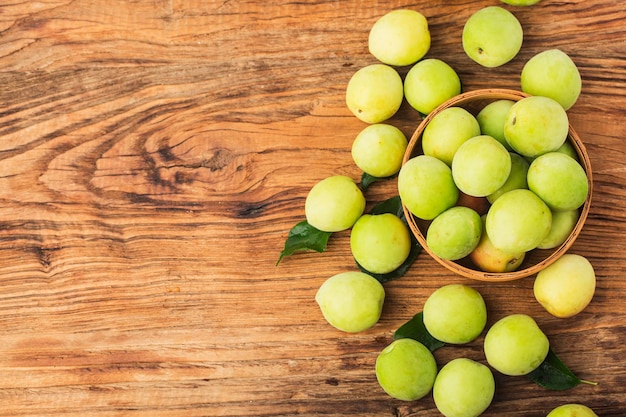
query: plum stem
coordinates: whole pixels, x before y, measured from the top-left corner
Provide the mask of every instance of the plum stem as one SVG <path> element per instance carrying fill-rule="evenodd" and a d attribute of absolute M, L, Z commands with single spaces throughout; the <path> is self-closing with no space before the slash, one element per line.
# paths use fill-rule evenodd
<path fill-rule="evenodd" d="M 581 378 L 580 382 L 584 384 L 591 385 L 595 386 L 598 385 L 598 382 L 589 381 L 587 380 L 582 380 Z"/>

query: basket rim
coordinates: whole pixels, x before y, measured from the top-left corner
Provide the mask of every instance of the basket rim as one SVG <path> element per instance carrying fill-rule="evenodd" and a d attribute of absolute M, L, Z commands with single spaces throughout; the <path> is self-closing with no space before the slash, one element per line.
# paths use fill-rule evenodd
<path fill-rule="evenodd" d="M 442 259 L 429 249 L 424 234 L 419 227 L 414 216 L 402 202 L 403 211 L 411 231 L 425 251 L 440 264 L 449 270 L 464 277 L 480 281 L 493 282 L 500 282 L 518 280 L 535 274 L 553 263 L 569 250 L 580 233 L 585 223 L 589 213 L 593 194 L 593 177 L 590 159 L 583 142 L 570 123 L 568 129 L 568 135 L 567 140 L 571 142 L 587 175 L 588 187 L 587 199 L 579 209 L 579 218 L 574 228 L 566 240 L 552 251 L 548 256 L 537 263 L 524 268 L 509 272 L 487 272 L 470 268 L 453 261 Z M 458 95 L 441 104 L 424 117 L 410 138 L 402 161 L 403 165 L 417 155 L 414 151 L 420 140 L 424 129 L 431 120 L 444 109 L 455 106 L 461 106 L 466 103 L 478 100 L 491 100 L 506 99 L 517 101 L 532 95 L 523 92 L 511 89 L 494 88 L 473 90 Z"/>

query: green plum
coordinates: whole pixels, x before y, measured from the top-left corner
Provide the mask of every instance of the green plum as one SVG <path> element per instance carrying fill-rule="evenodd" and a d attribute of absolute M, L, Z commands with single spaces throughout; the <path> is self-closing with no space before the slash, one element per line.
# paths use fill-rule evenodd
<path fill-rule="evenodd" d="M 551 210 L 538 196 L 528 189 L 516 189 L 503 194 L 491 206 L 486 216 L 486 232 L 494 246 L 505 252 L 512 254 L 529 251 L 535 248 L 543 241 L 550 231 L 552 220 Z"/>
<path fill-rule="evenodd" d="M 452 162 L 452 175 L 459 190 L 469 195 L 477 197 L 485 197 L 495 192 L 504 185 L 511 171 L 511 156 L 505 147 L 495 139 L 487 135 L 480 135 L 467 140 L 457 149 Z"/>
<path fill-rule="evenodd" d="M 565 141 L 562 146 L 557 149 L 556 152 L 559 152 L 569 156 L 577 161 L 579 161 L 579 157 L 577 152 L 576 150 L 570 141 Z"/>
<path fill-rule="evenodd" d="M 560 147 L 552 152 L 558 152 L 568 156 L 580 163 L 579 156 L 573 144 L 567 139 Z M 530 164 L 538 157 L 524 157 Z"/>
<path fill-rule="evenodd" d="M 365 208 L 366 203 L 364 195 L 358 186 L 351 178 L 341 175 L 335 175 L 322 180 L 313 186 L 306 197 L 305 204 L 305 213 L 306 219 L 310 225 L 322 231 L 331 232 L 335 232 L 345 230 L 351 227 L 363 213 Z"/>
<path fill-rule="evenodd" d="M 575 227 L 579 218 L 579 211 L 575 209 L 574 210 L 560 211 L 552 211 L 552 222 L 550 231 L 548 234 L 537 247 L 540 249 L 552 249 L 557 247 L 564 243 Z"/>
<path fill-rule="evenodd" d="M 533 158 L 545 153 L 557 150 L 566 141 L 569 130 L 569 122 L 567 114 L 561 105 L 550 97 L 536 96 L 529 96 L 521 99 L 512 106 L 506 118 L 504 130 L 505 137 L 512 149 L 523 156 Z"/>
<path fill-rule="evenodd" d="M 400 107 L 403 100 L 403 85 L 401 77 L 395 69 L 385 64 L 371 64 L 360 69 L 353 74 L 348 83 L 346 90 L 346 104 L 350 111 L 359 119 L 364 122 L 372 124 L 379 123 L 388 119 L 394 115 Z"/>
<path fill-rule="evenodd" d="M 408 160 L 401 168 L 398 177 L 397 186 L 401 200 L 411 213 L 420 219 L 431 220 L 447 209 L 455 205 L 459 195 L 459 191 L 454 182 L 451 170 L 445 163 L 436 158 L 426 155 L 419 155 Z"/>
<path fill-rule="evenodd" d="M 482 134 L 491 136 L 496 139 L 505 146 L 508 150 L 512 150 L 505 138 L 504 133 L 504 127 L 507 114 L 511 107 L 515 102 L 511 100 L 501 99 L 490 103 L 480 110 L 476 117 Z"/>
<path fill-rule="evenodd" d="M 408 103 L 416 110 L 422 114 L 427 114 L 446 101 L 461 93 L 461 84 L 459 76 L 453 68 L 445 62 L 439 59 L 429 58 L 417 62 L 408 72 L 404 81 L 404 95 Z"/>
<path fill-rule="evenodd" d="M 433 389 L 433 396 L 437 409 L 446 417 L 476 417 L 482 414 L 491 404 L 495 394 L 495 381 L 492 371 L 485 365 L 467 358 L 455 358 L 443 366 L 436 377 Z"/>
<path fill-rule="evenodd" d="M 552 210 L 573 210 L 582 206 L 587 197 L 589 189 L 588 179 L 585 171 L 577 161 L 560 152 L 549 152 L 535 159 L 530 165 L 527 176 L 528 188 L 536 193 Z"/>
<path fill-rule="evenodd" d="M 376 359 L 375 368 L 376 377 L 379 384 L 387 394 L 394 398 L 405 401 L 414 401 L 427 395 L 432 390 L 437 373 L 437 364 L 431 351 L 418 341 L 407 338 L 402 338 L 394 341 L 382 350 Z"/>
<path fill-rule="evenodd" d="M 512 60 L 518 53 L 521 48 L 523 40 L 523 29 L 519 21 L 514 14 L 499 6 L 487 6 L 473 13 L 465 23 L 462 34 L 462 43 L 465 53 L 475 62 L 485 67 L 498 67 Z"/>
<path fill-rule="evenodd" d="M 549 49 L 534 55 L 524 66 L 521 73 L 521 85 L 522 91 L 535 96 L 543 96 L 552 98 L 560 104 L 566 110 L 570 109 L 576 102 L 581 92 L 582 86 L 582 80 L 576 64 L 572 60 L 566 53 L 559 49 Z"/>
<path fill-rule="evenodd" d="M 418 61 L 428 52 L 431 42 L 427 19 L 423 14 L 414 10 L 406 9 L 398 9 L 386 13 L 375 22 L 370 31 L 368 41 L 369 52 L 381 62 L 394 66 L 404 66 L 412 64 Z"/>
<path fill-rule="evenodd" d="M 485 303 L 480 293 L 472 287 L 461 284 L 449 284 L 439 288 L 428 297 L 423 308 L 423 321 L 426 328 L 431 335 L 442 342 L 453 344 L 464 344 L 475 340 L 484 329 L 487 321 L 487 311 Z"/>
<path fill-rule="evenodd" d="M 533 318 L 525 314 L 511 314 L 499 320 L 489 328 L 484 340 L 484 353 L 489 364 L 500 373 L 511 376 L 525 375 L 536 369 L 546 359 L 549 349 L 549 341 L 547 337 L 539 327 Z"/>
<path fill-rule="evenodd" d="M 359 218 L 352 228 L 350 236 L 350 247 L 356 262 L 371 273 L 382 274 L 388 273 L 398 268 L 408 257 L 411 247 L 411 240 L 409 228 L 397 215 L 389 213 L 375 215 L 365 214 Z"/>
<path fill-rule="evenodd" d="M 446 210 L 434 218 L 427 231 L 426 239 L 429 249 L 436 255 L 443 259 L 450 260 L 457 260 L 463 258 L 471 253 L 478 244 L 482 231 L 482 222 L 478 213 L 470 208 L 462 206 L 455 206 Z"/>
<path fill-rule="evenodd" d="M 400 169 L 407 146 L 408 142 L 406 137 L 400 129 L 392 125 L 386 124 L 373 124 L 364 128 L 357 136 L 352 145 L 351 154 L 356 165 L 364 172 L 375 177 L 383 178 L 395 175 Z"/>
<path fill-rule="evenodd" d="M 529 167 L 528 161 L 517 153 L 510 152 L 511 162 L 511 168 L 510 173 L 504 184 L 496 191 L 486 197 L 488 201 L 492 204 L 503 194 L 514 189 L 521 189 L 528 188 L 527 181 L 527 174 Z"/>
<path fill-rule="evenodd" d="M 582 404 L 571 403 L 559 406 L 553 409 L 546 417 L 598 417 L 598 415 L 590 408 Z"/>
<path fill-rule="evenodd" d="M 466 110 L 460 107 L 453 106 L 443 110 L 433 117 L 424 129 L 421 140 L 424 154 L 436 157 L 444 162 L 451 167 L 453 157 L 460 145 L 470 138 L 477 136 L 481 133 L 479 124 L 475 117 Z"/>
<path fill-rule="evenodd" d="M 586 258 L 580 255 L 566 253 L 550 265 L 537 274 L 534 284 L 534 294 L 536 299 L 548 312 L 556 317 L 563 318 L 571 317 L 583 311 L 591 301 L 595 292 L 596 280 L 593 266 Z"/>
<path fill-rule="evenodd" d="M 381 283 L 370 275 L 357 271 L 350 271 L 337 274 L 329 278 L 321 285 L 316 294 L 315 299 L 324 317 L 329 324 L 342 331 L 353 333 L 364 331 L 374 326 L 379 321 L 385 296 L 385 291 Z"/>
<path fill-rule="evenodd" d="M 483 232 L 480 241 L 474 250 L 470 253 L 469 257 L 476 266 L 481 270 L 487 272 L 498 273 L 511 272 L 517 270 L 525 258 L 526 252 L 511 253 L 505 252 L 494 246 L 485 230 L 485 216 L 482 216 L 483 224 Z"/>

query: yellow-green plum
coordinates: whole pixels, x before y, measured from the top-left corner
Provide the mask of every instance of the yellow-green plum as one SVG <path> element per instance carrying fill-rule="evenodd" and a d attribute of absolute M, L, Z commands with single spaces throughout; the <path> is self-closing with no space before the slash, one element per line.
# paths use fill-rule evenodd
<path fill-rule="evenodd" d="M 567 114 L 561 105 L 550 97 L 536 96 L 530 96 L 522 99 L 515 103 L 510 109 L 505 122 L 504 133 L 506 139 L 512 149 L 523 156 L 533 158 L 545 153 L 554 151 L 561 147 L 566 140 L 569 130 L 569 122 Z"/>
<path fill-rule="evenodd" d="M 571 317 L 583 311 L 591 301 L 595 292 L 596 282 L 594 269 L 590 262 L 584 257 L 576 254 L 566 253 L 550 265 L 537 274 L 534 284 L 534 294 L 536 299 L 548 312 L 556 317 L 563 318 Z"/>
<path fill-rule="evenodd" d="M 459 195 L 459 191 L 454 182 L 450 167 L 440 160 L 429 155 L 419 155 L 408 160 L 402 167 L 399 172 L 397 184 L 399 195 L 403 203 L 412 214 L 423 220 L 431 220 L 447 209 L 455 205 Z"/>
<path fill-rule="evenodd" d="M 428 297 L 423 308 L 423 321 L 426 328 L 431 335 L 442 342 L 453 344 L 464 344 L 475 340 L 484 329 L 487 321 L 487 309 L 483 298 L 479 292 L 470 286 L 461 284 L 449 284 L 439 288 Z"/>
<path fill-rule="evenodd" d="M 550 208 L 535 194 L 531 191 L 526 189 L 516 189 L 501 195 L 491 206 L 486 216 L 485 227 L 490 239 L 494 246 L 505 252 L 513 254 L 523 252 L 527 252 L 537 247 L 549 233 L 552 221 L 552 216 Z"/>
<path fill-rule="evenodd" d="M 459 76 L 453 68 L 445 62 L 439 59 L 433 58 L 418 61 L 408 72 L 404 81 L 404 95 L 408 103 L 416 110 L 422 114 L 428 114 L 437 107 L 449 99 L 461 93 L 461 84 Z"/>
<path fill-rule="evenodd" d="M 502 144 L 495 139 L 487 135 L 480 135 L 469 139 L 459 146 L 453 158 L 451 169 L 454 180 L 459 190 L 471 196 L 480 197 L 487 196 L 495 192 L 504 185 L 511 171 L 511 158 L 509 152 Z"/>
<path fill-rule="evenodd" d="M 486 365 L 468 358 L 455 358 L 443 366 L 436 377 L 433 389 L 433 397 L 436 407 L 444 417 L 476 417 L 480 415 L 491 405 L 495 392 L 495 380 L 491 370 Z"/>
<path fill-rule="evenodd" d="M 392 125 L 386 124 L 373 124 L 364 128 L 356 137 L 352 144 L 351 153 L 353 159 L 356 165 L 364 172 L 375 177 L 383 178 L 391 176 L 397 173 L 401 166 L 403 157 L 407 147 L 408 142 L 406 137 L 400 129 Z"/>
<path fill-rule="evenodd" d="M 381 62 L 394 66 L 405 66 L 415 63 L 427 53 L 430 47 L 431 39 L 426 17 L 418 11 L 407 9 L 398 9 L 386 13 L 375 22 L 370 31 L 368 41 L 369 52 Z"/>
<path fill-rule="evenodd" d="M 576 209 L 583 205 L 587 197 L 589 188 L 588 179 L 586 173 L 580 164 L 569 156 L 559 152 L 549 152 L 533 160 L 528 170 L 527 180 L 529 189 L 536 193 L 552 210 L 571 210 Z"/>
<path fill-rule="evenodd" d="M 578 162 L 580 161 L 579 156 L 573 144 L 568 140 L 566 140 L 558 149 L 553 152 L 558 152 L 568 156 L 577 161 Z M 525 157 L 525 158 L 530 164 L 535 159 L 537 158 L 535 157 Z"/>
<path fill-rule="evenodd" d="M 392 342 L 380 352 L 376 359 L 375 370 L 378 383 L 387 394 L 394 398 L 405 401 L 413 401 L 424 397 L 431 391 L 437 374 L 437 365 L 434 357 L 428 348 L 416 340 L 403 337 Z"/>
<path fill-rule="evenodd" d="M 545 359 L 549 350 L 549 340 L 533 318 L 525 314 L 512 314 L 502 318 L 490 327 L 485 337 L 483 347 L 488 364 L 501 373 L 510 376 L 526 375 L 536 369 Z"/>
<path fill-rule="evenodd" d="M 575 209 L 574 210 L 560 211 L 552 211 L 552 223 L 550 231 L 541 243 L 536 247 L 540 249 L 550 249 L 558 247 L 565 242 L 577 224 L 579 217 L 579 211 Z"/>
<path fill-rule="evenodd" d="M 496 139 L 505 146 L 507 150 L 511 150 L 510 146 L 506 140 L 504 134 L 504 127 L 507 114 L 511 107 L 515 102 L 511 100 L 502 99 L 491 102 L 482 108 L 476 116 L 476 120 L 478 121 L 481 133 L 485 135 L 488 135 Z"/>
<path fill-rule="evenodd" d="M 356 71 L 349 80 L 346 90 L 346 103 L 348 108 L 356 117 L 364 122 L 372 124 L 379 123 L 388 119 L 394 115 L 400 107 L 403 99 L 403 85 L 401 77 L 395 69 L 385 64 L 371 64 Z"/>
<path fill-rule="evenodd" d="M 522 91 L 535 96 L 544 96 L 552 98 L 560 104 L 566 110 L 570 109 L 576 102 L 582 90 L 582 80 L 580 74 L 576 65 L 568 54 L 559 49 L 550 49 L 541 52 L 535 55 L 527 61 L 522 70 L 521 75 L 521 85 Z"/>
<path fill-rule="evenodd" d="M 469 257 L 474 264 L 481 270 L 487 272 L 498 273 L 511 272 L 517 270 L 525 258 L 526 252 L 508 253 L 494 246 L 485 230 L 484 224 L 486 215 L 480 218 L 483 222 L 483 232 L 480 241 L 474 250 L 470 253 Z"/>
<path fill-rule="evenodd" d="M 485 67 L 498 67 L 512 60 L 518 53 L 521 48 L 523 40 L 523 29 L 519 21 L 513 13 L 499 6 L 487 6 L 473 13 L 465 23 L 462 34 L 462 43 L 465 53 L 475 62 Z"/>
<path fill-rule="evenodd" d="M 470 138 L 480 135 L 481 131 L 477 120 L 470 112 L 460 107 L 453 106 L 445 109 L 434 116 L 424 129 L 422 136 L 422 146 L 424 154 L 436 157 L 451 166 L 453 157 L 460 145 Z"/>
<path fill-rule="evenodd" d="M 411 247 L 410 231 L 404 222 L 396 215 L 389 213 L 375 215 L 365 214 L 359 218 L 352 228 L 350 236 L 350 243 L 351 251 L 357 263 L 371 273 L 382 274 L 388 273 L 398 268 L 408 257 Z"/>
<path fill-rule="evenodd" d="M 568 141 L 566 141 L 562 146 L 558 148 L 555 152 L 569 157 L 575 161 L 580 165 L 580 161 L 579 156 L 576 149 L 572 143 Z"/>
<path fill-rule="evenodd" d="M 482 231 L 482 222 L 478 213 L 470 208 L 462 206 L 455 206 L 446 210 L 434 218 L 427 231 L 426 236 L 426 241 L 429 248 L 435 255 L 447 260 L 457 260 L 463 258 L 471 253 L 478 244 Z"/>
<path fill-rule="evenodd" d="M 559 152 L 569 156 L 577 161 L 579 161 L 579 156 L 571 142 L 567 141 L 565 142 L 564 142 L 562 146 L 557 149 L 556 152 Z"/>
<path fill-rule="evenodd" d="M 569 403 L 557 407 L 550 411 L 546 417 L 598 417 L 598 415 L 590 408 L 582 404 L 573 403 Z"/>
<path fill-rule="evenodd" d="M 503 3 L 515 6 L 530 6 L 535 4 L 539 2 L 541 0 L 501 0 Z"/>
<path fill-rule="evenodd" d="M 349 271 L 337 274 L 329 278 L 321 285 L 316 294 L 315 299 L 324 317 L 328 323 L 337 329 L 345 332 L 354 333 L 366 330 L 374 326 L 378 321 L 381 314 L 385 296 L 385 291 L 381 283 L 370 275 L 357 271 Z"/>
<path fill-rule="evenodd" d="M 335 232 L 345 230 L 351 227 L 363 213 L 365 208 L 366 203 L 364 195 L 356 183 L 349 177 L 341 175 L 334 175 L 326 178 L 314 185 L 307 195 L 305 202 L 305 214 L 307 222 L 312 226 L 322 231 L 331 232 Z"/>
<path fill-rule="evenodd" d="M 499 197 L 506 192 L 516 189 L 521 189 L 528 188 L 527 181 L 527 174 L 529 167 L 528 161 L 517 153 L 510 152 L 511 162 L 511 169 L 508 177 L 504 184 L 496 191 L 485 198 L 492 204 Z"/>

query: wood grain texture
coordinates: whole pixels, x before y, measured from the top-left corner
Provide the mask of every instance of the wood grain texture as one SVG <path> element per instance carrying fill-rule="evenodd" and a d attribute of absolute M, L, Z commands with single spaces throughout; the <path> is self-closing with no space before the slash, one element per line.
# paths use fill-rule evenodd
<path fill-rule="evenodd" d="M 427 0 L 420 2 L 312 1 L 286 2 L 163 0 L 144 1 L 44 0 L 0 4 L 0 397 L 0 416 L 274 416 L 283 415 L 438 416 L 432 398 L 407 403 L 388 398 L 378 386 L 372 369 L 377 353 L 390 342 L 393 330 L 417 313 L 432 290 L 452 282 L 470 283 L 483 294 L 490 312 L 490 323 L 506 314 L 521 312 L 533 315 L 548 335 L 555 351 L 579 377 L 599 383 L 561 392 L 547 391 L 523 379 L 496 375 L 497 396 L 485 416 L 542 416 L 562 402 L 585 402 L 601 416 L 626 415 L 624 340 L 626 336 L 626 245 L 626 144 L 626 5 L 610 0 L 543 0 L 532 8 L 511 7 L 525 29 L 525 41 L 519 56 L 503 67 L 488 70 L 471 62 L 464 54 L 459 39 L 464 21 L 482 6 L 502 4 L 495 0 Z M 326 253 L 300 253 L 275 265 L 289 229 L 304 216 L 303 203 L 310 186 L 330 174 L 360 175 L 349 154 L 353 138 L 365 126 L 351 115 L 343 103 L 346 83 L 355 70 L 375 60 L 367 51 L 367 31 L 379 16 L 400 6 L 419 10 L 428 17 L 434 42 L 428 55 L 446 60 L 460 74 L 465 91 L 490 87 L 519 88 L 519 73 L 527 58 L 547 48 L 562 48 L 578 65 L 584 82 L 581 98 L 569 112 L 571 123 L 587 146 L 594 171 L 594 198 L 588 221 L 571 251 L 588 257 L 597 271 L 598 287 L 592 304 L 575 319 L 551 318 L 532 298 L 532 278 L 501 284 L 472 283 L 447 271 L 423 254 L 404 278 L 386 284 L 387 297 L 380 323 L 372 329 L 352 336 L 337 332 L 325 323 L 312 297 L 328 276 L 354 267 L 345 231 L 332 236 Z M 442 348 L 435 355 L 439 364 L 464 355 L 483 362 L 482 337 L 463 348 Z M 410 136 L 421 118 L 405 104 L 391 122 Z M 396 194 L 394 182 L 376 183 L 367 193 L 369 205 Z"/>

